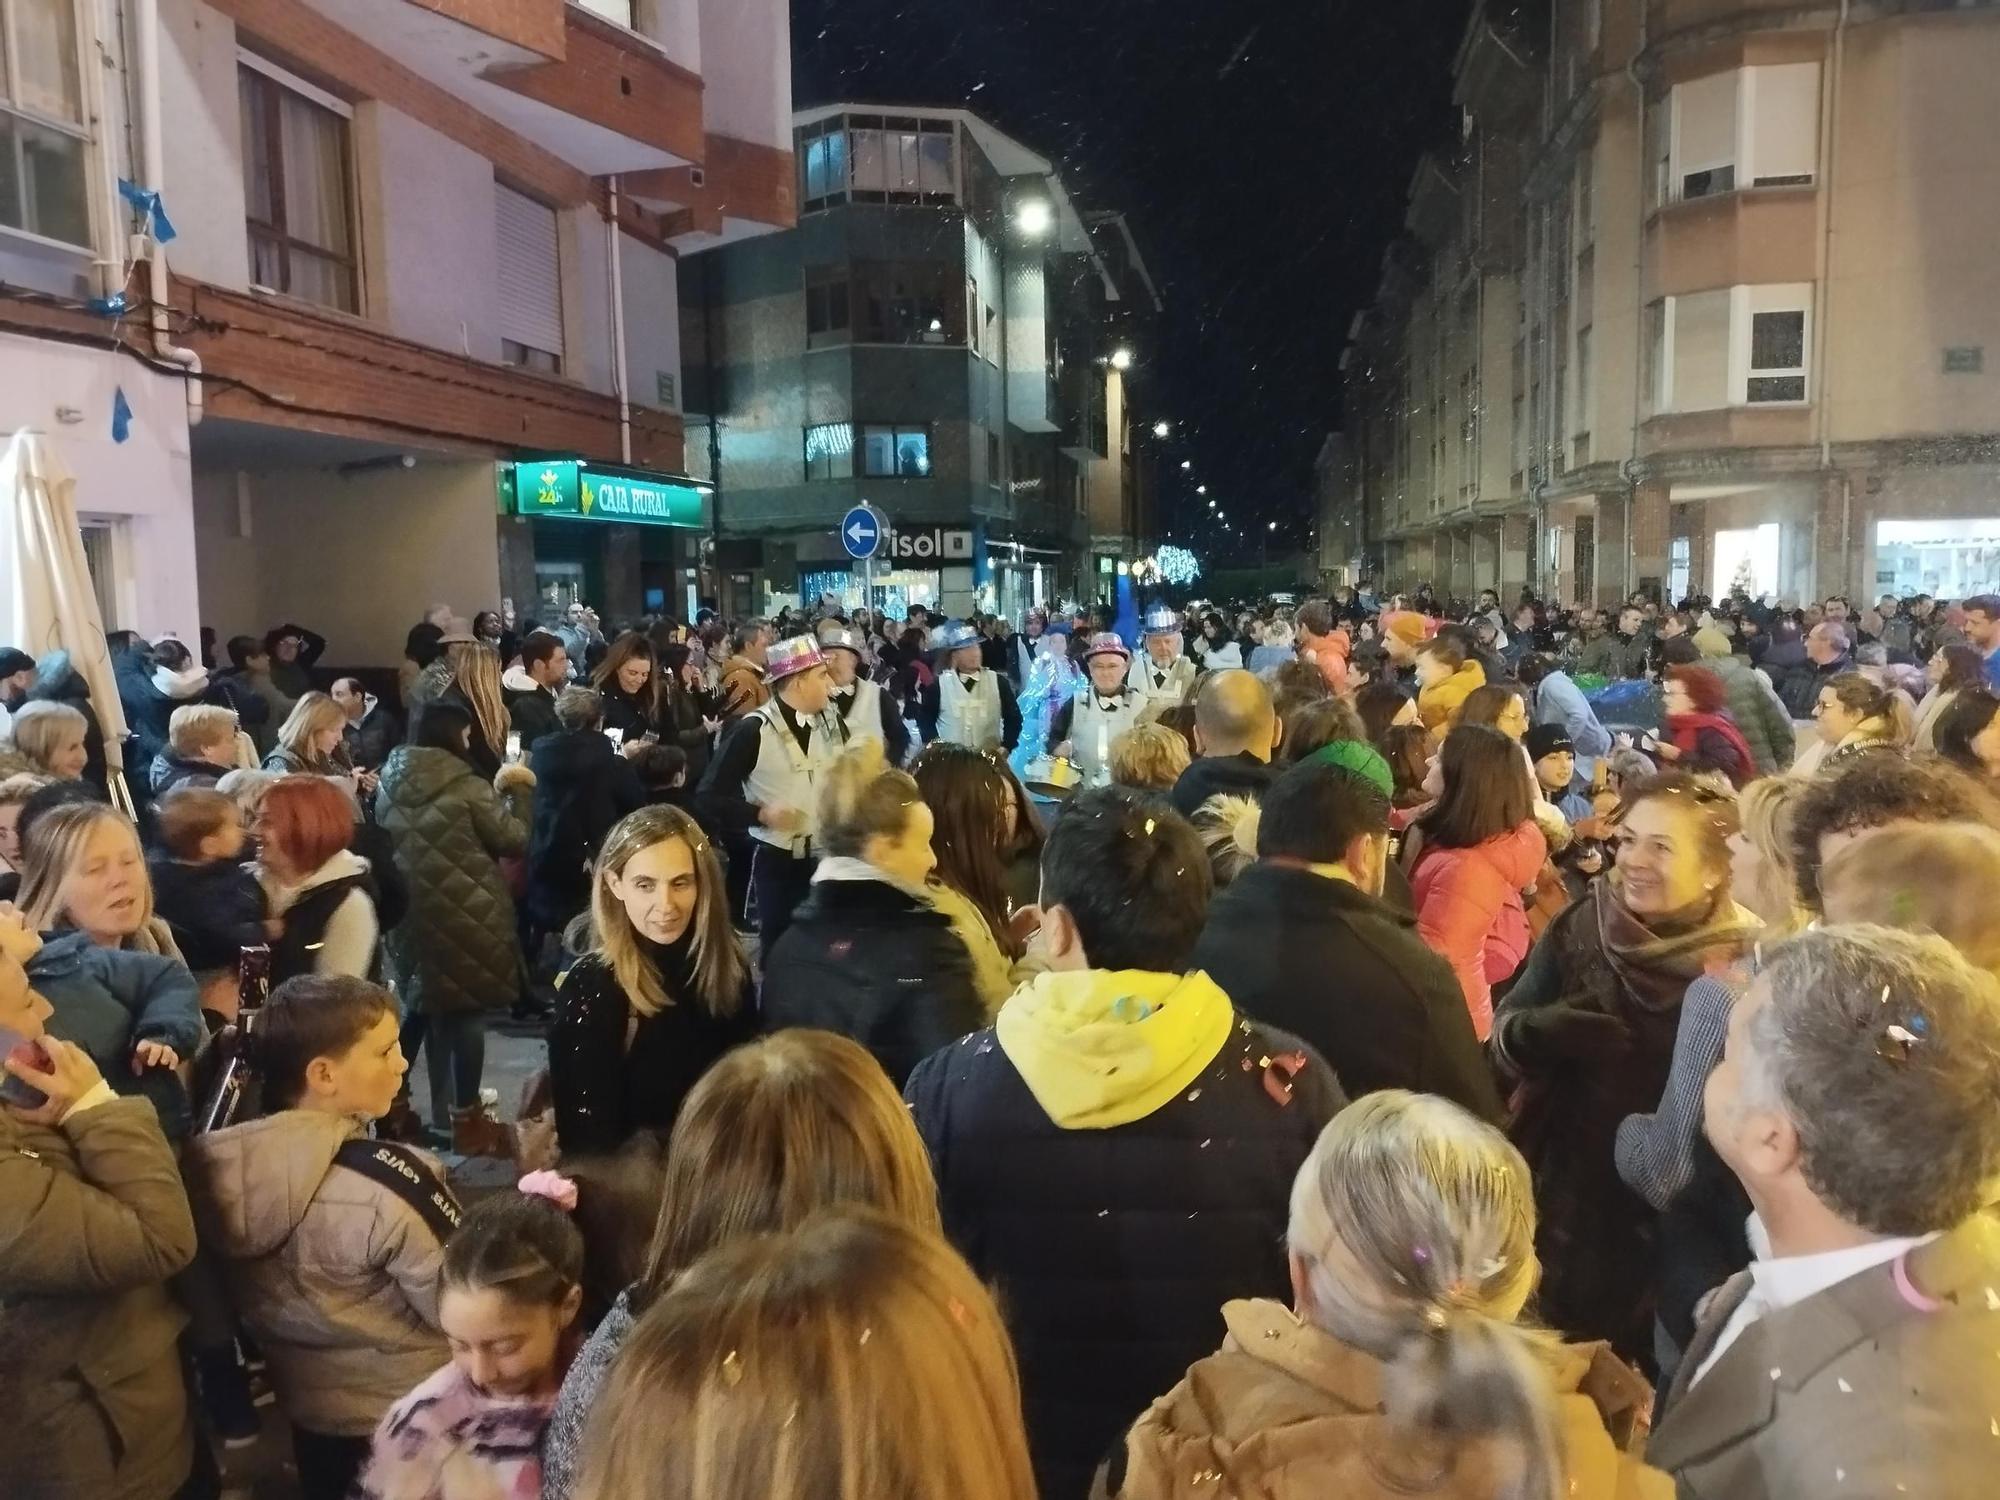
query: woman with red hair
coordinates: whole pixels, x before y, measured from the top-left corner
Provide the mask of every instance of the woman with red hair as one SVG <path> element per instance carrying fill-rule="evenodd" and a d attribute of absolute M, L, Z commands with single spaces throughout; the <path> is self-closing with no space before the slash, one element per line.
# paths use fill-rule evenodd
<path fill-rule="evenodd" d="M 320 776 L 286 776 L 269 787 L 252 827 L 261 851 L 256 872 L 269 900 L 273 987 L 298 974 L 373 976 L 379 928 L 370 864 L 349 850 L 356 829 L 353 805 L 334 783 Z"/>
<path fill-rule="evenodd" d="M 1727 709 L 1727 686 L 1718 674 L 1702 666 L 1680 664 L 1666 667 L 1662 680 L 1666 737 L 1656 747 L 1661 759 L 1688 773 L 1722 772 L 1737 789 L 1755 778 L 1755 759 L 1747 743 Z"/>

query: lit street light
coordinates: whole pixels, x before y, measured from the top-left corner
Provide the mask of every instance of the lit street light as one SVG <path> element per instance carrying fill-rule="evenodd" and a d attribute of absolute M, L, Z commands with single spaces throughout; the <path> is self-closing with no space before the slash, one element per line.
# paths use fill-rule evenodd
<path fill-rule="evenodd" d="M 1191 461 L 1183 459 L 1180 464 L 1180 468 L 1184 471 L 1190 471 L 1192 467 Z"/>
<path fill-rule="evenodd" d="M 1277 528 L 1277 521 L 1271 521 L 1268 525 L 1268 531 L 1275 532 Z"/>
<path fill-rule="evenodd" d="M 1114 370 L 1121 372 L 1128 371 L 1133 362 L 1133 356 L 1129 349 L 1120 347 L 1109 356 L 1109 363 Z"/>
<path fill-rule="evenodd" d="M 1170 437 L 1172 429 L 1171 423 L 1165 420 L 1159 420 L 1153 424 L 1153 433 L 1156 438 L 1164 439 Z"/>
<path fill-rule="evenodd" d="M 1037 238 L 1049 232 L 1053 223 L 1053 213 L 1049 202 L 1039 199 L 1030 199 L 1021 203 L 1016 211 L 1015 220 L 1016 227 L 1025 235 Z"/>
<path fill-rule="evenodd" d="M 1207 487 L 1204 483 L 1203 485 L 1197 485 L 1196 492 L 1199 495 L 1207 495 Z"/>

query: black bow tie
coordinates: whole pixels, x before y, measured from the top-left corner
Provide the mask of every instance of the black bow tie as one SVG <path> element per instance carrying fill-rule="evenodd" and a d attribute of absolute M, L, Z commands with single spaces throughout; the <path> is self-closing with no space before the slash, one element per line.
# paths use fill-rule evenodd
<path fill-rule="evenodd" d="M 1163 688 L 1166 677 L 1165 671 L 1157 668 L 1153 671 L 1153 676 L 1156 688 Z"/>
<path fill-rule="evenodd" d="M 966 676 L 961 674 L 962 685 L 967 692 L 976 691 L 979 680 L 977 676 Z"/>

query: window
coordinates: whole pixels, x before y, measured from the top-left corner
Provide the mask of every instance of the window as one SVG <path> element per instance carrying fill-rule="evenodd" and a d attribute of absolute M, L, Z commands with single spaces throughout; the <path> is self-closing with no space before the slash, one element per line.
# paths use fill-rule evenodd
<path fill-rule="evenodd" d="M 860 429 L 865 473 L 869 477 L 923 478 L 931 474 L 930 437 L 927 427 L 871 425 Z"/>
<path fill-rule="evenodd" d="M 808 348 L 849 342 L 850 334 L 850 285 L 845 268 L 808 268 L 805 272 Z"/>
<path fill-rule="evenodd" d="M 1819 64 L 1793 63 L 1752 67 L 1677 84 L 1670 94 L 1665 186 L 1670 197 L 1686 200 L 1732 191 L 1740 185 L 1763 187 L 1810 185 L 1816 178 L 1819 125 Z"/>
<path fill-rule="evenodd" d="M 1749 404 L 1804 401 L 1806 393 L 1805 360 L 1806 313 L 1803 309 L 1752 313 L 1750 320 L 1750 358 L 1745 397 Z"/>
<path fill-rule="evenodd" d="M 1002 452 L 1001 441 L 997 433 L 989 431 L 987 435 L 987 482 L 990 487 L 999 488 L 1002 483 Z"/>
<path fill-rule="evenodd" d="M 628 29 L 633 29 L 633 0 L 574 0 L 584 9 L 602 18 Z"/>
<path fill-rule="evenodd" d="M 807 427 L 804 431 L 805 474 L 807 481 L 837 480 L 853 478 L 854 431 L 849 423 L 834 423 Z"/>
<path fill-rule="evenodd" d="M 1571 434 L 1588 434 L 1592 425 L 1590 418 L 1593 328 L 1586 327 L 1578 331 L 1576 339 L 1575 374 L 1575 410 Z"/>
<path fill-rule="evenodd" d="M 966 286 L 966 322 L 969 344 L 975 354 L 983 352 L 983 327 L 980 314 L 981 302 L 977 279 L 968 276 Z"/>
<path fill-rule="evenodd" d="M 846 201 L 909 204 L 950 203 L 959 199 L 955 125 L 951 121 L 898 116 L 858 115 L 820 122 L 799 132 L 802 207 L 811 210 Z"/>
<path fill-rule="evenodd" d="M 1687 599 L 1692 591 L 1691 538 L 1685 535 L 1671 537 L 1669 544 L 1668 597 L 1672 602 Z"/>
<path fill-rule="evenodd" d="M 86 159 L 89 140 L 82 109 L 74 0 L 0 0 L 4 69 L 0 74 L 0 225 L 72 246 L 91 246 Z"/>
<path fill-rule="evenodd" d="M 867 343 L 962 345 L 966 342 L 964 297 L 959 288 L 960 270 L 947 264 L 857 263 L 853 269 L 855 339 Z"/>
<path fill-rule="evenodd" d="M 561 371 L 564 331 L 562 314 L 558 225 L 555 210 L 501 183 L 495 182 L 496 232 L 500 330 L 503 362 L 556 374 Z"/>
<path fill-rule="evenodd" d="M 1594 146 L 1586 146 L 1580 154 L 1577 161 L 1574 190 L 1576 210 L 1575 241 L 1580 246 L 1589 246 L 1594 242 L 1595 218 L 1594 177 Z"/>
<path fill-rule="evenodd" d="M 348 108 L 339 101 L 249 54 L 239 54 L 239 95 L 252 282 L 261 287 L 345 311 L 355 311 L 358 303 L 349 178 Z"/>

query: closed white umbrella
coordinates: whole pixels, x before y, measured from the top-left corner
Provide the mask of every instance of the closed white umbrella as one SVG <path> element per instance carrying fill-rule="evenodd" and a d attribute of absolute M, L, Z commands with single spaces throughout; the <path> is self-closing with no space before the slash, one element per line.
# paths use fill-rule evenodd
<path fill-rule="evenodd" d="M 89 687 L 91 703 L 101 729 L 114 800 L 131 812 L 130 799 L 122 779 L 122 748 L 127 730 L 100 610 L 87 563 L 75 503 L 75 480 L 44 435 L 29 428 L 14 433 L 0 459 L 0 503 L 11 507 L 6 526 L 0 528 L 0 590 L 5 593 L 4 641 L 37 656 L 56 649 L 64 650 Z"/>

